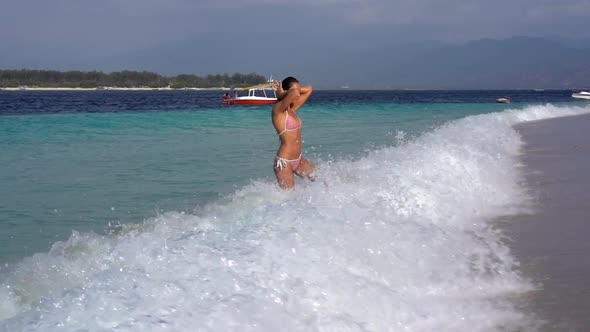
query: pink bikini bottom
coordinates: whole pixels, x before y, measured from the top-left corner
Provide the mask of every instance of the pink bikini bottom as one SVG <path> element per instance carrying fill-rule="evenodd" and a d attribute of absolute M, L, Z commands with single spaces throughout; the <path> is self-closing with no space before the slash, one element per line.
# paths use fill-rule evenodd
<path fill-rule="evenodd" d="M 301 153 L 297 159 L 290 160 L 276 156 L 274 162 L 274 167 L 282 170 L 282 169 L 288 165 L 290 165 L 292 171 L 296 171 L 300 163 L 301 157 Z"/>

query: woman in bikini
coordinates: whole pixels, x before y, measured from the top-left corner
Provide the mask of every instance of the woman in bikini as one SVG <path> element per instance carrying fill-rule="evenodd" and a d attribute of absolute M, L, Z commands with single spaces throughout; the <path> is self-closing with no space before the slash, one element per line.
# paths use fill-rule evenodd
<path fill-rule="evenodd" d="M 313 173 L 315 166 L 309 161 L 302 157 L 301 143 L 302 139 L 301 131 L 302 123 L 296 112 L 307 100 L 312 92 L 312 85 L 302 87 L 298 81 L 292 77 L 288 77 L 279 84 L 275 81 L 274 86 L 278 93 L 277 96 L 278 102 L 273 106 L 272 113 L 272 121 L 280 140 L 280 146 L 274 161 L 274 170 L 279 186 L 284 189 L 289 189 L 294 187 L 294 175 L 314 181 Z"/>

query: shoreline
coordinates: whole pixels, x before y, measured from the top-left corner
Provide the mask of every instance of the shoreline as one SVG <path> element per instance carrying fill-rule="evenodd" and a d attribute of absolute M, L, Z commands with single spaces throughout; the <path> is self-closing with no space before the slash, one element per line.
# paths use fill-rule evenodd
<path fill-rule="evenodd" d="M 177 88 L 163 87 L 159 88 L 139 87 L 125 88 L 127 87 L 109 87 L 87 88 L 80 88 L 58 87 L 0 87 L 0 91 L 196 91 L 207 90 L 224 91 L 228 91 L 232 88 L 221 87 L 205 88 Z"/>
<path fill-rule="evenodd" d="M 590 126 L 590 114 L 579 115 L 524 123 L 515 126 L 525 143 L 520 158 L 527 188 L 531 195 L 534 211 L 530 214 L 511 217 L 509 223 L 500 223 L 499 227 L 509 236 L 508 245 L 520 263 L 520 271 L 539 288 L 525 296 L 523 306 L 543 320 L 542 331 L 590 331 L 590 317 L 587 313 L 590 309 L 590 243 L 590 179 Z"/>

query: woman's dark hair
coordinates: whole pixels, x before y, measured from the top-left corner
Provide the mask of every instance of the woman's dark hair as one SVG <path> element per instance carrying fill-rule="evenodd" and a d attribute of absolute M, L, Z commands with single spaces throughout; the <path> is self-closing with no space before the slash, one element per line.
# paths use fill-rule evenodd
<path fill-rule="evenodd" d="M 293 84 L 294 83 L 299 83 L 299 82 L 296 78 L 292 77 L 286 77 L 288 78 L 283 79 L 281 84 L 283 90 L 288 90 Z"/>

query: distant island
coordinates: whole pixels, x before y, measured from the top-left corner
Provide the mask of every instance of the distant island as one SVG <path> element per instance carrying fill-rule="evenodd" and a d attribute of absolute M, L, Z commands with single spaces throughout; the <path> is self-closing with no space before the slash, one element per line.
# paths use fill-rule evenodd
<path fill-rule="evenodd" d="M 188 74 L 184 74 L 173 76 L 163 76 L 154 72 L 142 71 L 122 71 L 107 73 L 99 71 L 64 71 L 20 69 L 22 70 L 0 70 L 0 89 L 19 90 L 159 90 L 182 89 L 222 89 L 243 87 L 266 82 L 266 77 L 254 73 L 244 74 L 236 73 L 232 75 L 225 74 L 221 75 L 208 75 L 204 77 Z"/>

